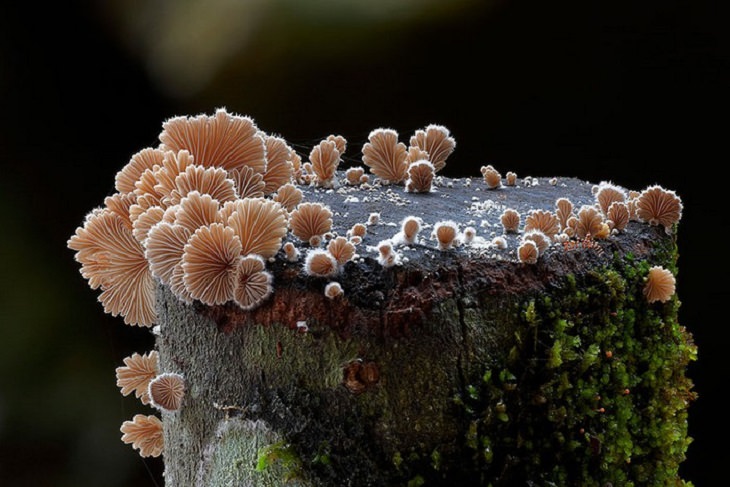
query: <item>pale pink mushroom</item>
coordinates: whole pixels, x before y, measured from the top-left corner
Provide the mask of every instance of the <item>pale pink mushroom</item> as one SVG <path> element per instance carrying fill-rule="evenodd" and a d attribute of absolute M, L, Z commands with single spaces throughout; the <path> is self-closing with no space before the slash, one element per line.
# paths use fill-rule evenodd
<path fill-rule="evenodd" d="M 163 130 L 159 137 L 162 149 L 175 151 L 188 150 L 195 158 L 196 163 L 207 167 L 214 166 L 230 170 L 248 166 L 262 175 L 266 170 L 265 144 L 254 121 L 249 117 L 230 114 L 223 108 L 219 108 L 213 116 L 201 115 L 190 117 L 181 116 L 172 118 L 163 123 Z"/>
<path fill-rule="evenodd" d="M 640 220 L 651 225 L 656 225 L 664 227 L 666 232 L 670 233 L 673 225 L 681 219 L 683 207 L 681 200 L 674 192 L 655 185 L 642 191 L 635 201 L 636 214 Z"/>
<path fill-rule="evenodd" d="M 536 264 L 539 254 L 537 246 L 535 242 L 531 240 L 523 240 L 518 249 L 518 258 L 520 262 L 528 264 Z"/>
<path fill-rule="evenodd" d="M 289 224 L 292 233 L 301 240 L 307 242 L 314 236 L 321 236 L 330 231 L 332 227 L 332 212 L 328 207 L 320 203 L 314 203 L 306 202 L 299 205 L 290 215 Z"/>
<path fill-rule="evenodd" d="M 123 434 L 121 439 L 126 444 L 132 444 L 133 448 L 138 450 L 141 457 L 159 457 L 162 453 L 164 444 L 162 423 L 159 418 L 153 415 L 146 416 L 141 414 L 136 414 L 131 421 L 125 421 L 119 429 Z"/>
<path fill-rule="evenodd" d="M 644 294 L 649 303 L 657 302 L 667 302 L 675 293 L 676 280 L 673 274 L 668 270 L 660 266 L 655 266 L 649 269 L 644 290 Z"/>
<path fill-rule="evenodd" d="M 148 385 L 148 395 L 150 399 L 150 404 L 164 412 L 173 412 L 178 410 L 182 403 L 185 393 L 185 381 L 182 375 L 174 373 L 162 373 L 151 380 Z"/>
<path fill-rule="evenodd" d="M 164 156 L 164 152 L 158 149 L 150 148 L 145 148 L 133 155 L 130 160 L 115 176 L 115 187 L 118 192 L 123 193 L 133 192 L 136 188 L 135 184 L 140 178 L 143 172 L 148 169 L 152 169 L 156 166 L 161 165 Z"/>
<path fill-rule="evenodd" d="M 292 178 L 293 168 L 291 161 L 292 150 L 283 138 L 268 135 L 264 135 L 264 139 L 266 147 L 266 169 L 263 175 L 265 186 L 264 192 L 268 195 L 274 193 L 282 186 L 290 182 Z"/>
<path fill-rule="evenodd" d="M 337 149 L 337 144 L 333 141 L 323 140 L 311 150 L 309 157 L 316 179 L 316 185 L 324 187 L 332 187 L 335 174 L 341 160 L 340 153 Z"/>
<path fill-rule="evenodd" d="M 127 396 L 134 391 L 136 397 L 140 399 L 143 404 L 148 404 L 150 400 L 148 393 L 148 386 L 150 381 L 158 374 L 159 362 L 159 356 L 157 351 L 152 351 L 143 355 L 135 353 L 130 356 L 123 359 L 125 366 L 121 366 L 116 369 L 117 386 L 121 388 L 122 395 Z"/>
<path fill-rule="evenodd" d="M 430 124 L 425 129 L 416 131 L 410 140 L 410 146 L 415 146 L 429 154 L 429 160 L 434 166 L 435 172 L 439 172 L 445 167 L 447 159 L 455 149 L 456 144 L 455 139 L 451 137 L 450 132 L 446 127 L 435 124 Z"/>
<path fill-rule="evenodd" d="M 392 129 L 381 128 L 371 131 L 368 138 L 369 142 L 365 143 L 362 149 L 363 158 L 362 159 L 364 164 L 369 167 L 371 172 L 385 182 L 392 183 L 401 183 L 406 179 L 408 166 L 406 146 L 402 143 L 398 142 L 398 133 Z"/>
<path fill-rule="evenodd" d="M 405 188 L 407 192 L 416 193 L 427 193 L 432 191 L 432 185 L 435 173 L 435 168 L 428 160 L 421 160 L 412 163 L 409 165 L 407 170 L 408 178 L 405 184 Z"/>
<path fill-rule="evenodd" d="M 272 281 L 272 275 L 265 270 L 265 264 L 262 258 L 256 255 L 250 255 L 240 259 L 234 292 L 234 301 L 244 310 L 251 310 L 261 305 L 273 292 Z"/>
<path fill-rule="evenodd" d="M 503 228 L 505 233 L 517 233 L 519 229 L 521 218 L 518 212 L 514 209 L 508 208 L 502 214 L 500 218 Z"/>
<path fill-rule="evenodd" d="M 524 230 L 526 232 L 533 230 L 538 230 L 551 239 L 560 232 L 560 221 L 556 215 L 547 210 L 533 209 L 528 214 L 525 219 Z"/>
<path fill-rule="evenodd" d="M 124 219 L 108 209 L 98 209 L 91 212 L 87 217 L 83 227 L 77 228 L 75 235 L 68 240 L 68 247 L 76 252 L 75 258 L 82 266 L 81 272 L 93 289 L 101 288 L 103 293 L 98 297 L 106 312 L 115 316 L 122 315 L 126 324 L 152 326 L 156 318 L 155 301 L 155 283 L 148 266 L 143 247 L 134 237 L 128 223 Z"/>
<path fill-rule="evenodd" d="M 205 304 L 214 305 L 222 304 L 232 299 L 236 278 L 237 265 L 241 254 L 241 242 L 233 229 L 217 223 L 208 226 L 199 228 L 190 238 L 184 249 L 182 260 L 183 280 L 185 287 L 193 298 L 198 300 Z"/>
<path fill-rule="evenodd" d="M 344 237 L 336 237 L 330 241 L 327 247 L 328 252 L 333 256 L 339 265 L 343 265 L 352 259 L 355 254 L 355 246 Z"/>
<path fill-rule="evenodd" d="M 242 254 L 257 254 L 266 259 L 274 256 L 281 247 L 283 238 L 287 232 L 287 223 L 285 210 L 277 202 L 260 198 L 249 198 L 233 202 L 232 212 L 228 218 L 227 225 L 233 229 L 240 240 Z"/>
<path fill-rule="evenodd" d="M 303 199 L 303 195 L 302 191 L 291 183 L 287 183 L 279 187 L 272 199 L 278 202 L 289 212 L 293 211 L 300 203 Z"/>

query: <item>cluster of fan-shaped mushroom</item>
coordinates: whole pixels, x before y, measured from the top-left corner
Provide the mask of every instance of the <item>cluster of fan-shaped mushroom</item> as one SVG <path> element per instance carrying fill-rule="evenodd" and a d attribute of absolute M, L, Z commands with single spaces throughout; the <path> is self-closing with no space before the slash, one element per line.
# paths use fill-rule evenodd
<path fill-rule="evenodd" d="M 367 143 L 362 146 L 362 162 L 378 180 L 381 185 L 395 184 L 404 186 L 405 191 L 413 193 L 427 193 L 432 191 L 435 174 L 445 167 L 447 159 L 455 149 L 456 143 L 449 130 L 441 125 L 431 124 L 422 129 L 416 130 L 410 138 L 408 147 L 400 141 L 398 132 L 390 128 L 379 128 L 370 132 Z M 302 163 L 298 156 L 293 157 L 293 178 L 300 184 L 313 184 L 319 187 L 331 188 L 337 185 L 336 173 L 347 147 L 347 141 L 343 136 L 332 134 L 313 147 L 309 155 L 309 161 Z M 360 165 L 346 169 L 346 184 L 354 186 L 369 182 L 371 178 Z"/>
<path fill-rule="evenodd" d="M 454 151 L 456 143 L 447 128 L 440 125 L 432 124 L 415 132 L 409 141 L 409 147 L 399 141 L 399 135 L 394 129 L 386 128 L 375 129 L 368 135 L 368 142 L 362 147 L 363 163 L 385 184 L 404 184 L 407 192 L 420 193 L 431 192 L 434 175 L 445 167 L 447 158 Z"/>
<path fill-rule="evenodd" d="M 522 216 L 514 209 L 508 208 L 503 211 L 500 220 L 505 233 L 522 233 L 517 253 L 520 262 L 533 265 L 553 243 L 565 243 L 571 240 L 604 240 L 615 234 L 623 232 L 630 220 L 664 228 L 666 233 L 671 233 L 675 224 L 681 219 L 683 206 L 681 200 L 674 191 L 655 185 L 645 188 L 642 192 L 628 191 L 621 187 L 605 181 L 593 187 L 595 202 L 591 205 L 583 205 L 577 210 L 569 199 L 563 197 L 556 199 L 554 211 L 537 209 L 530 210 L 524 218 L 524 224 L 520 230 Z M 674 294 L 675 279 L 671 272 L 656 266 L 648 275 L 645 293 L 649 302 L 666 301 Z M 501 188 L 501 175 L 491 166 L 484 166 L 481 172 L 489 189 Z M 512 180 L 508 185 L 516 184 Z"/>
<path fill-rule="evenodd" d="M 175 117 L 164 122 L 159 146 L 142 149 L 116 175 L 115 194 L 106 198 L 103 206 L 93 210 L 68 243 L 92 289 L 102 290 L 99 299 L 108 313 L 122 316 L 127 324 L 151 326 L 155 323 L 155 289 L 158 281 L 168 286 L 180 300 L 215 305 L 234 302 L 246 311 L 255 308 L 272 293 L 271 277 L 265 263 L 278 252 L 290 227 L 293 235 L 316 248 L 331 227 L 330 210 L 303 201 L 299 183 L 329 188 L 337 184 L 337 170 L 347 146 L 346 138 L 332 134 L 313 147 L 305 164 L 283 138 L 263 133 L 250 118 L 229 113 L 221 108 L 213 116 Z M 430 192 L 433 179 L 456 145 L 447 128 L 433 124 L 413 133 L 408 150 L 393 129 L 375 129 L 362 149 L 362 161 L 382 183 L 404 184 L 407 191 Z M 362 167 L 353 167 L 347 171 L 346 184 L 362 184 L 370 179 Z M 287 255 L 290 259 L 297 252 L 289 245 Z"/>
<path fill-rule="evenodd" d="M 124 396 L 134 393 L 144 405 L 150 405 L 163 412 L 172 413 L 180 409 L 185 393 L 185 382 L 183 377 L 176 373 L 161 373 L 159 369 L 159 356 L 155 350 L 147 354 L 140 355 L 136 353 L 124 359 L 124 365 L 116 369 L 117 384 Z M 125 421 L 120 428 L 123 434 L 122 441 L 132 444 L 134 448 L 139 450 L 140 455 L 144 457 L 157 457 L 162 453 L 163 445 L 162 423 L 158 417 L 154 415 L 136 414 L 131 421 Z"/>
<path fill-rule="evenodd" d="M 126 324 L 152 327 L 156 321 L 155 296 L 158 283 L 165 285 L 183 302 L 197 301 L 211 306 L 233 302 L 245 311 L 258 307 L 272 292 L 272 277 L 266 262 L 278 253 L 290 229 L 292 236 L 311 246 L 302 269 L 310 276 L 333 276 L 353 256 L 356 239 L 331 238 L 332 212 L 321 204 L 302 203 L 303 194 L 296 184 L 308 184 L 324 188 L 336 186 L 337 169 L 348 144 L 343 136 L 331 135 L 313 147 L 305 164 L 284 139 L 262 132 L 250 117 L 232 114 L 221 108 L 211 116 L 175 117 L 164 122 L 157 147 L 146 148 L 133 155 L 115 177 L 116 193 L 106 198 L 103 205 L 91 211 L 68 242 L 91 288 L 101 290 L 99 300 L 108 314 L 122 316 Z M 150 402 L 164 411 L 175 411 L 185 389 L 179 375 L 158 371 L 155 353 L 145 356 L 131 356 L 117 372 L 123 395 L 133 391 L 146 403 Z M 413 135 L 411 153 L 419 167 L 404 165 L 398 178 L 388 177 L 389 181 L 402 182 L 409 173 L 411 190 L 430 190 L 431 178 L 420 173 L 418 167 L 441 168 L 455 145 L 445 128 L 433 125 Z M 160 454 L 159 420 L 139 415 L 123 425 L 124 441 L 132 442 L 144 456 Z M 386 174 L 384 167 L 395 162 L 389 155 L 390 148 L 374 136 L 375 148 L 363 147 L 363 160 L 377 176 Z M 362 168 L 354 168 L 346 174 L 348 184 L 361 184 L 370 180 Z M 290 261 L 298 260 L 297 247 L 288 241 L 283 252 Z M 341 286 L 330 283 L 325 292 L 330 298 L 342 294 Z M 404 164 L 407 158 L 404 150 L 396 156 Z M 318 249 L 327 236 L 327 249 Z"/>
<path fill-rule="evenodd" d="M 155 295 L 158 282 L 168 286 L 182 302 L 197 301 L 211 305 L 234 302 L 247 311 L 261 304 L 272 291 L 271 275 L 266 269 L 266 261 L 278 252 L 288 228 L 288 212 L 296 207 L 302 199 L 302 192 L 292 184 L 294 152 L 283 139 L 263 133 L 250 118 L 234 115 L 221 108 L 212 116 L 176 117 L 164 122 L 159 146 L 142 149 L 116 175 L 115 194 L 106 198 L 102 206 L 91 211 L 68 243 L 81 267 L 81 272 L 92 288 L 102 290 L 99 299 L 107 313 L 122 316 L 126 324 L 152 326 L 156 322 Z M 132 355 L 117 371 L 118 382 L 124 396 L 133 391 L 145 404 L 149 403 L 163 411 L 173 412 L 181 405 L 185 383 L 178 374 L 158 371 L 157 356 L 154 352 L 146 356 Z M 138 415 L 122 425 L 123 441 L 132 443 L 143 456 L 158 456 L 161 450 L 160 422 L 153 416 Z"/>
<path fill-rule="evenodd" d="M 569 199 L 563 197 L 556 199 L 554 211 L 537 209 L 531 210 L 525 217 L 518 257 L 522 263 L 535 263 L 551 244 L 565 242 L 571 239 L 588 239 L 601 240 L 624 231 L 630 220 L 663 227 L 667 233 L 671 233 L 673 226 L 681 219 L 682 209 L 682 202 L 675 192 L 656 185 L 648 187 L 640 192 L 626 190 L 609 182 L 602 182 L 593 187 L 595 203 L 591 205 L 583 205 L 577 210 Z M 516 210 L 509 208 L 501 214 L 501 222 L 505 233 L 516 233 L 520 231 L 521 216 Z"/>
<path fill-rule="evenodd" d="M 93 210 L 68 244 L 76 253 L 83 275 L 94 289 L 101 288 L 100 299 L 107 313 L 124 316 L 125 323 L 150 326 L 155 322 L 155 290 L 158 280 L 169 287 L 179 299 L 188 302 L 195 300 L 211 305 L 235 302 L 245 309 L 252 309 L 271 293 L 271 277 L 265 269 L 265 261 L 277 253 L 287 232 L 288 211 L 301 201 L 301 191 L 290 184 L 293 170 L 292 151 L 282 138 L 270 136 L 259 130 L 250 118 L 232 115 L 220 108 L 214 116 L 176 117 L 164 122 L 159 147 L 145 149 L 135 154 L 116 176 L 116 194 L 106 198 L 104 206 Z"/>

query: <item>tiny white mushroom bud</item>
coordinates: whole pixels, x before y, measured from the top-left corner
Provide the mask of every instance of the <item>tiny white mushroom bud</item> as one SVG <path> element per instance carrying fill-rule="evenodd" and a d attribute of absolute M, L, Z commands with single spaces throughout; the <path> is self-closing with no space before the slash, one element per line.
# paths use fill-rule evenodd
<path fill-rule="evenodd" d="M 332 282 L 329 283 L 325 286 L 324 293 L 327 298 L 332 299 L 338 298 L 344 294 L 344 292 L 341 286 L 338 282 Z"/>

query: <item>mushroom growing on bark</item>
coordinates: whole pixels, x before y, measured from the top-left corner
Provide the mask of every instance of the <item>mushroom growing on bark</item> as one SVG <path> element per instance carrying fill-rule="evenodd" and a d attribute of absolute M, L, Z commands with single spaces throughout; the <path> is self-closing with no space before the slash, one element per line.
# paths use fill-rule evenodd
<path fill-rule="evenodd" d="M 131 421 L 125 421 L 119 430 L 123 433 L 122 441 L 127 444 L 131 443 L 133 447 L 139 451 L 140 456 L 145 457 L 159 457 L 162 453 L 164 444 L 162 423 L 159 418 L 153 415 L 146 416 L 141 414 L 136 414 Z"/>
<path fill-rule="evenodd" d="M 439 172 L 445 167 L 447 158 L 451 155 L 455 148 L 456 144 L 455 139 L 450 135 L 450 131 L 445 127 L 437 124 L 431 124 L 424 129 L 416 131 L 410 140 L 410 147 L 416 147 L 425 152 L 429 155 L 428 159 L 434 167 L 434 172 Z"/>
<path fill-rule="evenodd" d="M 408 164 L 406 146 L 402 143 L 398 141 L 398 134 L 395 130 L 391 129 L 380 128 L 372 131 L 369 135 L 367 143 L 362 147 L 363 161 L 364 164 L 369 167 L 371 172 L 378 177 L 385 183 L 402 183 L 407 177 Z"/>
<path fill-rule="evenodd" d="M 666 461 L 673 473 L 686 440 L 682 424 L 690 387 L 678 388 L 674 403 L 664 378 L 643 373 L 659 362 L 681 383 L 683 366 L 691 355 L 691 336 L 677 325 L 674 297 L 676 245 L 671 230 L 681 215 L 681 200 L 657 186 L 626 195 L 605 183 L 595 186 L 571 177 L 526 178 L 518 188 L 514 172 L 504 179 L 490 166 L 482 178 L 433 178 L 455 146 L 446 128 L 433 125 L 415 134 L 407 151 L 394 130 L 376 128 L 363 148 L 363 160 L 377 178 L 365 185 L 365 169 L 336 170 L 347 143 L 342 136 L 329 136 L 317 146 L 328 150 L 304 164 L 283 139 L 265 134 L 249 119 L 218 110 L 213 116 L 177 117 L 164 123 L 159 147 L 138 151 L 115 177 L 115 191 L 90 213 L 68 242 L 90 287 L 100 290 L 104 309 L 131 324 L 149 326 L 157 349 L 145 355 L 133 354 L 115 372 L 122 395 L 135 394 L 145 406 L 159 408 L 161 417 L 138 414 L 121 426 L 122 438 L 145 457 L 165 455 L 165 483 L 178 485 L 282 485 L 389 485 L 458 483 L 476 478 L 510 485 L 534 479 L 578 485 L 623 481 L 636 471 L 648 478 Z M 620 439 L 605 433 L 600 425 L 635 414 L 650 427 L 621 429 Z M 651 463 L 620 446 L 627 440 L 648 450 Z M 566 383 L 571 397 L 586 387 L 583 401 L 565 401 Z M 405 182 L 407 192 L 386 185 Z M 596 458 L 599 446 L 612 455 Z M 622 401 L 613 401 L 612 390 L 621 393 Z M 615 364 L 621 374 L 605 374 Z M 563 469 L 565 457 L 577 460 Z M 424 228 L 432 238 L 418 238 Z M 572 440 L 588 441 L 585 449 Z"/>
<path fill-rule="evenodd" d="M 647 276 L 644 291 L 646 298 L 649 303 L 657 302 L 666 302 L 674 295 L 675 291 L 676 280 L 673 274 L 668 270 L 660 266 L 654 266 L 650 268 Z"/>

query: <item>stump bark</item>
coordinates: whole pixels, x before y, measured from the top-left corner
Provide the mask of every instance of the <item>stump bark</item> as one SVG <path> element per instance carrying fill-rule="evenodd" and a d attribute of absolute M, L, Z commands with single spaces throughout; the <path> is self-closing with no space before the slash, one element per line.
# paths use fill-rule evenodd
<path fill-rule="evenodd" d="M 554 244 L 535 265 L 517 263 L 512 254 L 481 250 L 437 251 L 432 242 L 410 247 L 401 266 L 382 268 L 364 243 L 359 250 L 361 258 L 347 263 L 338 277 L 326 279 L 303 275 L 300 264 L 278 258 L 270 264 L 276 292 L 262 307 L 247 313 L 233 306 L 184 305 L 166 287 L 159 287 L 157 347 L 162 371 L 181 373 L 186 380 L 186 394 L 180 411 L 163 413 L 165 481 L 170 486 L 228 486 L 609 485 L 683 485 L 677 470 L 690 439 L 686 435 L 686 412 L 693 395 L 684 369 L 695 354 L 690 334 L 676 322 L 679 300 L 652 305 L 642 298 L 643 280 L 649 265 L 677 266 L 676 237 L 634 221 L 623 236 L 572 248 Z M 464 225 L 476 219 L 470 192 L 463 188 L 447 197 L 426 194 L 416 205 L 393 205 L 386 208 L 375 197 L 358 208 L 336 192 L 312 191 L 304 200 L 320 200 L 334 208 L 341 232 L 379 207 L 382 223 L 370 227 L 370 246 L 398 230 L 387 224 L 414 212 L 429 223 L 449 217 Z M 501 206 L 552 208 L 556 196 L 494 193 Z M 567 179 L 574 202 L 592 200 L 588 185 Z M 331 300 L 322 291 L 331 279 L 341 282 L 345 296 Z"/>

